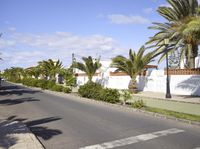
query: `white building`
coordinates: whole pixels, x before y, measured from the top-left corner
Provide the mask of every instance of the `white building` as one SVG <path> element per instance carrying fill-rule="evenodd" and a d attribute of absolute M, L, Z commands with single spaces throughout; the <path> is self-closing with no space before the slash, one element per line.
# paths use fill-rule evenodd
<path fill-rule="evenodd" d="M 170 76 L 170 84 L 171 92 L 172 94 L 183 95 L 195 95 L 200 96 L 200 69 L 191 70 L 181 69 L 182 70 L 178 70 L 170 71 L 171 75 Z M 128 85 L 130 81 L 130 78 L 127 74 L 123 73 L 115 73 L 116 68 L 110 68 L 110 61 L 101 61 L 102 66 L 97 72 L 93 78 L 93 81 L 99 83 L 103 86 L 108 88 L 123 89 L 128 89 Z M 142 75 L 137 77 L 137 85 L 139 90 L 142 91 L 149 91 L 165 93 L 166 91 L 166 76 L 164 70 L 148 70 L 145 76 Z M 88 80 L 88 79 L 85 73 L 81 72 L 80 70 L 76 70 L 77 76 L 77 85 L 79 86 L 85 84 Z M 196 68 L 200 68 L 199 65 L 200 58 L 199 56 L 196 60 Z"/>

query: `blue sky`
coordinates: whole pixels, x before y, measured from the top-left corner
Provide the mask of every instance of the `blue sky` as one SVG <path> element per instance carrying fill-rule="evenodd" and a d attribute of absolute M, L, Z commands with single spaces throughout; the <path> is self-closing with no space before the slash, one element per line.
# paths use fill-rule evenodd
<path fill-rule="evenodd" d="M 0 49 L 2 60 L 0 66 L 0 70 L 13 66 L 27 67 L 36 65 L 38 61 L 49 58 L 62 60 L 65 67 L 71 63 L 71 54 L 74 53 L 77 58 L 81 58 L 81 56 L 89 56 L 87 55 L 97 56 L 101 55 L 102 60 L 106 60 L 114 56 L 121 54 L 126 56 L 130 48 L 137 51 L 139 47 L 143 45 L 154 32 L 151 30 L 147 29 L 151 24 L 151 22 L 157 22 L 164 21 L 161 16 L 159 16 L 155 9 L 162 5 L 166 5 L 166 0 L 0 0 L 0 30 L 3 34 L 0 40 Z"/>

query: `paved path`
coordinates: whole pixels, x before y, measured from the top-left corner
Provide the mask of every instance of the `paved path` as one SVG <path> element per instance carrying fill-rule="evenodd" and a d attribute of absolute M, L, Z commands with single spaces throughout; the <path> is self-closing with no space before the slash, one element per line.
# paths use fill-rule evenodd
<path fill-rule="evenodd" d="M 36 137 L 35 136 L 22 122 L 5 120 L 0 120 L 0 149 L 43 149 L 43 147 Z"/>
<path fill-rule="evenodd" d="M 121 108 L 78 98 L 69 96 L 68 97 L 54 96 L 54 95 L 24 88 L 5 83 L 3 89 L 5 91 L 0 93 L 0 114 L 6 117 L 10 120 L 18 120 L 24 122 L 32 131 L 36 135 L 40 138 L 40 140 L 47 149 L 80 149 L 78 148 L 87 149 L 105 149 L 109 148 L 122 149 L 146 149 L 144 148 L 153 149 L 194 149 L 200 147 L 200 127 L 186 124 L 170 120 L 160 119 L 140 113 L 128 110 L 125 108 Z M 8 113 L 4 113 L 6 109 L 10 109 Z"/>
<path fill-rule="evenodd" d="M 165 98 L 165 94 L 161 93 L 149 92 L 141 92 L 137 94 L 135 94 L 133 95 L 133 99 L 140 99 L 142 98 L 145 102 L 147 106 L 152 107 L 164 109 L 174 111 L 179 112 L 196 115 L 200 115 L 200 97 L 184 96 L 182 96 L 172 95 L 172 98 L 168 99 Z M 129 102 L 133 102 L 135 100 L 129 100 Z"/>
<path fill-rule="evenodd" d="M 168 98 L 166 100 L 165 96 L 165 93 L 161 93 L 155 92 L 146 91 L 144 92 L 140 92 L 134 96 L 145 97 L 156 99 L 160 99 L 165 100 L 176 101 L 190 103 L 195 103 L 200 104 L 200 97 L 195 96 L 183 95 L 172 95 L 172 98 Z"/>

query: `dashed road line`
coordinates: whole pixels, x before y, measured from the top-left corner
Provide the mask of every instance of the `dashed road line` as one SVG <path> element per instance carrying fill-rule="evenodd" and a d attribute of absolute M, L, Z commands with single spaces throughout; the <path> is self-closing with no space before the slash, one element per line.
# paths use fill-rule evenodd
<path fill-rule="evenodd" d="M 180 133 L 185 131 L 180 129 L 174 128 L 170 129 L 169 129 L 155 132 L 151 133 L 144 134 L 136 136 L 130 137 L 123 139 L 113 141 L 109 142 L 104 142 L 106 143 L 99 144 L 83 147 L 79 148 L 82 149 L 110 149 L 112 148 L 124 146 L 140 142 L 149 140 L 164 136 L 170 135 L 171 134 L 175 134 Z"/>

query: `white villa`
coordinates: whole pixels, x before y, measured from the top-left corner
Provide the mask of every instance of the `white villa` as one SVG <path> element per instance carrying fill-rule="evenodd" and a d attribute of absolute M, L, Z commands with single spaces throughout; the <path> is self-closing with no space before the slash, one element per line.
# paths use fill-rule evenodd
<path fill-rule="evenodd" d="M 200 56 L 196 58 L 196 63 L 195 65 L 196 69 L 177 69 L 169 70 L 170 80 L 170 84 L 171 92 L 172 94 L 183 95 L 196 95 L 200 96 Z M 110 65 L 111 61 L 101 61 L 102 66 L 97 72 L 93 78 L 93 81 L 102 84 L 102 86 L 109 88 L 122 89 L 128 89 L 128 83 L 129 85 L 130 78 L 127 74 L 119 72 L 117 73 L 115 72 L 116 68 L 110 68 Z M 148 68 L 145 75 L 138 75 L 137 80 L 137 85 L 139 90 L 142 91 L 149 91 L 165 93 L 166 91 L 166 77 L 165 70 L 149 69 Z M 77 78 L 77 85 L 79 86 L 85 84 L 88 80 L 86 74 L 76 69 L 75 71 Z"/>

